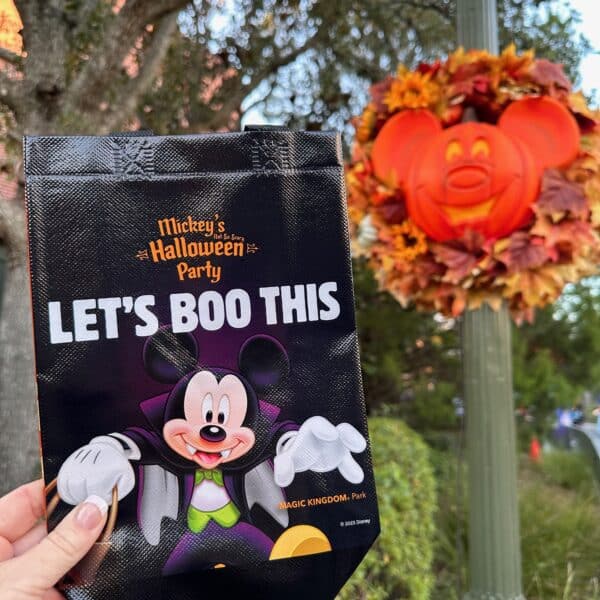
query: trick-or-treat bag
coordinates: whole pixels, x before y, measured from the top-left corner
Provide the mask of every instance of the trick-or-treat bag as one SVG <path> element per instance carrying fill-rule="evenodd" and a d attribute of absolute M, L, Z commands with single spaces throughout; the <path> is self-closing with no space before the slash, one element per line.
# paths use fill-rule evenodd
<path fill-rule="evenodd" d="M 333 599 L 377 537 L 379 525 L 359 366 L 340 141 L 338 134 L 253 128 L 241 133 L 182 136 L 26 137 L 25 163 L 36 362 L 42 450 L 50 529 L 75 505 L 95 494 L 110 503 L 107 527 L 94 549 L 60 584 L 67 598 L 76 600 L 250 598 Z"/>

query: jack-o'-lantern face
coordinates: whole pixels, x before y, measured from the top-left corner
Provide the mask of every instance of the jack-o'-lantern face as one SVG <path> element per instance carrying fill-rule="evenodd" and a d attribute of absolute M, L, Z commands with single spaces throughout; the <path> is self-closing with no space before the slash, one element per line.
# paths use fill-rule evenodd
<path fill-rule="evenodd" d="M 529 151 L 524 145 L 510 139 L 499 128 L 481 123 L 465 123 L 446 130 L 436 137 L 415 160 L 407 184 L 407 208 L 413 220 L 425 230 L 435 231 L 437 239 L 451 239 L 460 236 L 467 227 L 478 230 L 487 237 L 499 237 L 511 231 L 522 223 L 538 193 L 540 173 Z"/>
<path fill-rule="evenodd" d="M 509 234 L 524 223 L 539 192 L 541 177 L 544 168 L 567 164 L 576 158 L 579 146 L 579 129 L 573 117 L 560 103 L 547 97 L 514 102 L 504 113 L 497 126 L 475 122 L 462 123 L 444 130 L 435 116 L 427 111 L 403 111 L 388 121 L 375 140 L 372 155 L 375 174 L 389 185 L 404 188 L 410 218 L 434 240 L 444 241 L 459 238 L 467 228 L 479 231 L 487 238 L 498 238 Z"/>

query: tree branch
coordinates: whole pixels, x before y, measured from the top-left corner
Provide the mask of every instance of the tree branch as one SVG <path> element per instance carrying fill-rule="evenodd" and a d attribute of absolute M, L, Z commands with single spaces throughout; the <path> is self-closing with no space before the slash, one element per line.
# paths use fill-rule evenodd
<path fill-rule="evenodd" d="M 269 96 L 270 90 L 266 92 L 268 93 L 263 94 L 262 97 L 258 98 L 252 102 L 246 105 L 243 110 L 243 113 L 246 113 L 260 105 L 266 101 Z M 273 79 L 272 75 L 269 79 Z"/>
<path fill-rule="evenodd" d="M 183 9 L 186 5 L 191 3 L 191 0 L 153 0 L 151 3 L 146 0 L 130 0 L 125 6 L 130 6 L 133 12 L 143 15 L 142 18 L 146 23 L 163 17 L 170 13 Z"/>
<path fill-rule="evenodd" d="M 403 0 L 403 4 L 413 9 L 429 10 L 435 12 L 447 20 L 450 20 L 452 17 L 449 6 L 445 5 L 441 5 L 433 1 L 411 0 Z"/>
<path fill-rule="evenodd" d="M 293 62 L 306 51 L 315 46 L 319 39 L 319 31 L 303 43 L 287 52 L 278 52 L 260 68 L 256 67 L 247 84 L 242 84 L 240 72 L 235 77 L 227 78 L 219 90 L 217 97 L 213 103 L 218 105 L 218 109 L 213 110 L 210 118 L 201 121 L 192 121 L 189 126 L 194 130 L 204 129 L 215 130 L 227 125 L 230 119 L 232 112 L 237 111 L 241 112 L 241 105 L 246 96 L 264 80 L 268 77 L 275 75 L 280 68 Z M 247 45 L 256 50 L 256 45 L 252 43 L 252 38 Z"/>
<path fill-rule="evenodd" d="M 275 73 L 280 68 L 293 62 L 302 54 L 314 46 L 317 40 L 317 34 L 307 40 L 305 43 L 284 55 L 280 53 L 275 55 L 273 60 L 269 62 L 261 69 L 257 69 L 252 75 L 249 83 L 243 86 L 246 92 L 248 92 L 259 84 L 264 79 L 268 76 Z"/>
<path fill-rule="evenodd" d="M 170 14 L 176 14 L 192 0 L 154 0 L 150 2 L 146 0 L 129 0 L 107 27 L 102 37 L 103 43 L 95 48 L 90 58 L 83 66 L 71 85 L 69 93 L 72 100 L 64 110 L 69 111 L 79 108 L 85 108 L 86 101 L 95 96 L 96 90 L 105 87 L 106 82 L 110 81 L 112 76 L 134 45 L 137 37 L 143 33 L 145 26 L 157 21 Z"/>
<path fill-rule="evenodd" d="M 167 52 L 177 25 L 178 12 L 165 15 L 155 29 L 149 42 L 143 52 L 143 62 L 136 77 L 131 79 L 120 91 L 112 103 L 111 113 L 103 118 L 102 128 L 107 132 L 116 129 L 135 111 L 140 97 L 150 86 Z"/>

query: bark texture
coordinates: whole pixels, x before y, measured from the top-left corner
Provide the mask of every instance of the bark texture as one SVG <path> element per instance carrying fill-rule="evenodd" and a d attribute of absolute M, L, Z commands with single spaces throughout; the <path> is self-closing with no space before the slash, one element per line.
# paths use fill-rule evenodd
<path fill-rule="evenodd" d="M 0 496 L 17 484 L 33 479 L 39 472 L 37 425 L 38 420 L 35 395 L 30 293 L 26 260 L 26 241 L 24 212 L 17 202 L 0 202 L 0 224 L 10 224 L 2 233 L 9 250 L 4 294 L 0 316 Z"/>

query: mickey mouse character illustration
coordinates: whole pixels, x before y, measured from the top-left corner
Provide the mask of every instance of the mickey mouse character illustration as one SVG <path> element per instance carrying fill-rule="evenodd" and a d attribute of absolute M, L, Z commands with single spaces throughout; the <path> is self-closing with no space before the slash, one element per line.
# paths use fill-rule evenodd
<path fill-rule="evenodd" d="M 69 456 L 60 469 L 57 482 L 59 495 L 68 503 L 77 504 L 93 493 L 110 503 L 112 490 L 116 485 L 119 499 L 128 495 L 136 485 L 134 465 L 138 467 L 138 521 L 145 538 L 152 546 L 160 543 L 162 518 L 178 519 L 182 514 L 188 527 L 164 566 L 164 574 L 181 572 L 193 567 L 238 564 L 242 561 L 273 559 L 274 541 L 253 524 L 250 512 L 255 504 L 263 508 L 284 530 L 279 542 L 294 529 L 317 531 L 328 545 L 325 535 L 310 526 L 289 527 L 288 513 L 279 506 L 285 499 L 282 489 L 290 485 L 296 474 L 306 471 L 321 473 L 337 470 L 345 480 L 357 485 L 363 481 L 364 472 L 351 454 L 365 451 L 366 439 L 349 423 L 334 425 L 322 416 L 312 416 L 299 427 L 294 422 L 278 420 L 279 408 L 258 399 L 259 395 L 282 381 L 289 373 L 289 361 L 284 348 L 272 337 L 260 335 L 249 338 L 239 351 L 238 371 L 198 365 L 198 345 L 190 334 L 176 334 L 164 327 L 145 343 L 143 355 L 145 370 L 157 381 L 174 384 L 170 392 L 144 401 L 139 405 L 150 427 L 131 427 L 122 432 L 96 437 Z"/>

